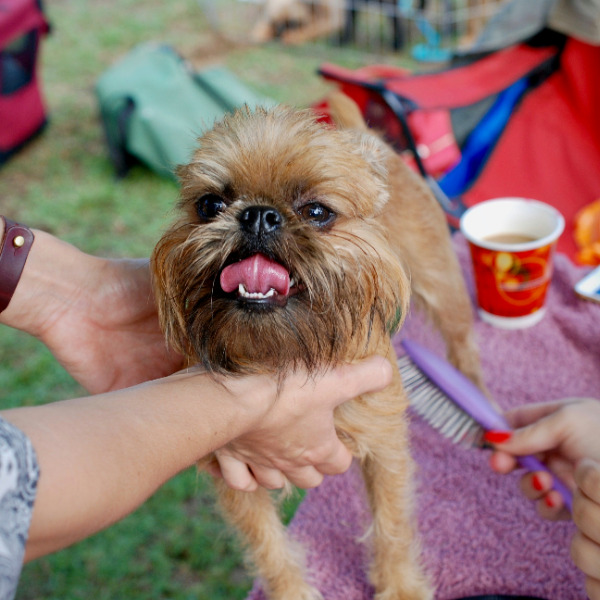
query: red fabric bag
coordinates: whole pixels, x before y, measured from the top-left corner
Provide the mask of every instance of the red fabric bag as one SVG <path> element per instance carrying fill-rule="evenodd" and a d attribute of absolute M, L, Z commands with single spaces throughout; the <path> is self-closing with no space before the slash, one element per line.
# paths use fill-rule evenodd
<path fill-rule="evenodd" d="M 37 70 L 40 39 L 49 29 L 39 0 L 0 0 L 0 165 L 34 136 L 42 130 L 47 121 L 47 114 L 39 82 Z"/>

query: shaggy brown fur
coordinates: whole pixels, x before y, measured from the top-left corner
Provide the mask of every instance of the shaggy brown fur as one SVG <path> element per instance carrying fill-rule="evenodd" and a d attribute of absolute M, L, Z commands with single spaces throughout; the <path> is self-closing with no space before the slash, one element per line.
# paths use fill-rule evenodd
<path fill-rule="evenodd" d="M 313 113 L 281 107 L 251 112 L 244 110 L 226 118 L 200 140 L 200 146 L 190 164 L 181 169 L 181 217 L 161 239 L 151 259 L 161 320 L 170 343 L 214 373 L 284 373 L 301 365 L 313 374 L 326 366 L 379 353 L 396 363 L 390 335 L 407 313 L 411 287 L 416 299 L 427 309 L 446 341 L 450 360 L 481 386 L 478 356 L 471 331 L 471 308 L 451 245 L 444 215 L 427 188 L 381 140 L 366 129 L 356 105 L 345 96 L 335 94 L 330 103 L 340 126 L 337 130 L 315 122 Z M 420 564 L 412 510 L 412 464 L 408 449 L 405 410 L 408 403 L 397 371 L 392 384 L 383 392 L 362 396 L 337 408 L 336 424 L 340 437 L 360 461 L 373 513 L 371 578 L 379 600 L 426 600 L 434 595 Z M 289 542 L 267 490 L 251 493 L 234 491 L 217 480 L 220 501 L 229 519 L 241 532 L 271 600 L 312 600 L 322 597 L 304 578 L 301 554 Z M 290 276 L 290 288 L 250 297 L 243 290 L 226 293 L 222 288 L 224 270 L 259 254 Z"/>

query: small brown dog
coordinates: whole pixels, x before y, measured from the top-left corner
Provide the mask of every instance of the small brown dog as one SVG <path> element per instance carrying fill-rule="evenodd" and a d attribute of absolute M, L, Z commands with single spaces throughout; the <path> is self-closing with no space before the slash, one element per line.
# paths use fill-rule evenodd
<path fill-rule="evenodd" d="M 263 43 L 278 37 L 286 44 L 299 44 L 332 34 L 341 30 L 345 22 L 346 0 L 265 0 L 260 15 L 251 32 L 250 39 L 256 43 Z"/>
<path fill-rule="evenodd" d="M 380 138 L 368 131 L 354 102 L 339 93 L 329 101 L 340 128 L 336 129 L 317 123 L 312 112 L 279 107 L 270 110 L 240 111 L 228 117 L 200 139 L 200 146 L 189 165 L 181 168 L 181 217 L 157 244 L 152 261 L 161 321 L 170 343 L 210 371 L 230 374 L 287 372 L 302 365 L 312 374 L 330 365 L 379 353 L 396 363 L 390 336 L 408 312 L 410 289 L 427 309 L 446 341 L 450 360 L 477 383 L 482 384 L 477 351 L 472 337 L 470 305 L 442 211 L 424 184 Z M 373 514 L 371 579 L 379 600 L 427 600 L 434 594 L 419 564 L 419 550 L 412 511 L 412 465 L 407 443 L 406 398 L 398 372 L 386 391 L 359 397 L 339 407 L 335 415 L 338 434 L 360 461 Z M 254 493 L 236 491 L 217 480 L 220 501 L 229 520 L 241 531 L 271 600 L 314 600 L 322 597 L 304 578 L 301 556 L 287 538 L 270 495 L 264 488 Z"/>
<path fill-rule="evenodd" d="M 339 43 L 349 43 L 355 40 L 358 20 L 361 13 L 367 15 L 369 10 L 368 3 L 374 4 L 374 15 L 378 11 L 388 18 L 393 28 L 393 46 L 396 51 L 403 47 L 404 29 L 403 19 L 396 0 L 265 0 L 257 20 L 250 33 L 250 40 L 256 43 L 262 43 L 278 38 L 285 44 L 297 45 L 337 33 Z"/>

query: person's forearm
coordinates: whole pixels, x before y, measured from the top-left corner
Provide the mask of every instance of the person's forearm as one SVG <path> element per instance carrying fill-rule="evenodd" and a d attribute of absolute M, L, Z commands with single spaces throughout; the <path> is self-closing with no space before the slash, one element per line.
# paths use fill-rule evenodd
<path fill-rule="evenodd" d="M 249 409 L 251 403 L 240 405 L 226 389 L 205 375 L 180 374 L 167 379 L 108 394 L 60 402 L 42 406 L 7 410 L 0 414 L 22 430 L 31 440 L 37 454 L 41 473 L 26 554 L 28 560 L 62 548 L 106 527 L 135 509 L 168 479 L 253 426 L 257 408 Z M 263 405 L 256 401 L 255 407 Z"/>

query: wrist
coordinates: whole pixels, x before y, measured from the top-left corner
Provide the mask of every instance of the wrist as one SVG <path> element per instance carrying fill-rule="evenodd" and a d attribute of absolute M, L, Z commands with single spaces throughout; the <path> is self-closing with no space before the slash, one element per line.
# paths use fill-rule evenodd
<path fill-rule="evenodd" d="M 69 306 L 81 292 L 77 284 L 89 268 L 88 261 L 99 260 L 88 256 L 71 245 L 41 230 L 33 230 L 35 241 L 32 246 L 26 263 L 9 305 L 0 315 L 0 323 L 22 330 L 41 339 L 44 332 Z"/>
<path fill-rule="evenodd" d="M 231 407 L 238 428 L 240 429 L 235 437 L 244 435 L 261 427 L 269 416 L 275 404 L 279 401 L 282 390 L 275 377 L 267 375 L 249 375 L 240 377 L 225 377 L 216 384 L 222 386 L 225 392 L 223 396 Z"/>
<path fill-rule="evenodd" d="M 19 282 L 32 245 L 34 240 L 33 232 L 27 227 L 0 215 L 0 223 L 2 228 L 0 232 L 0 313 L 4 312 L 11 302 L 16 288 Z"/>

